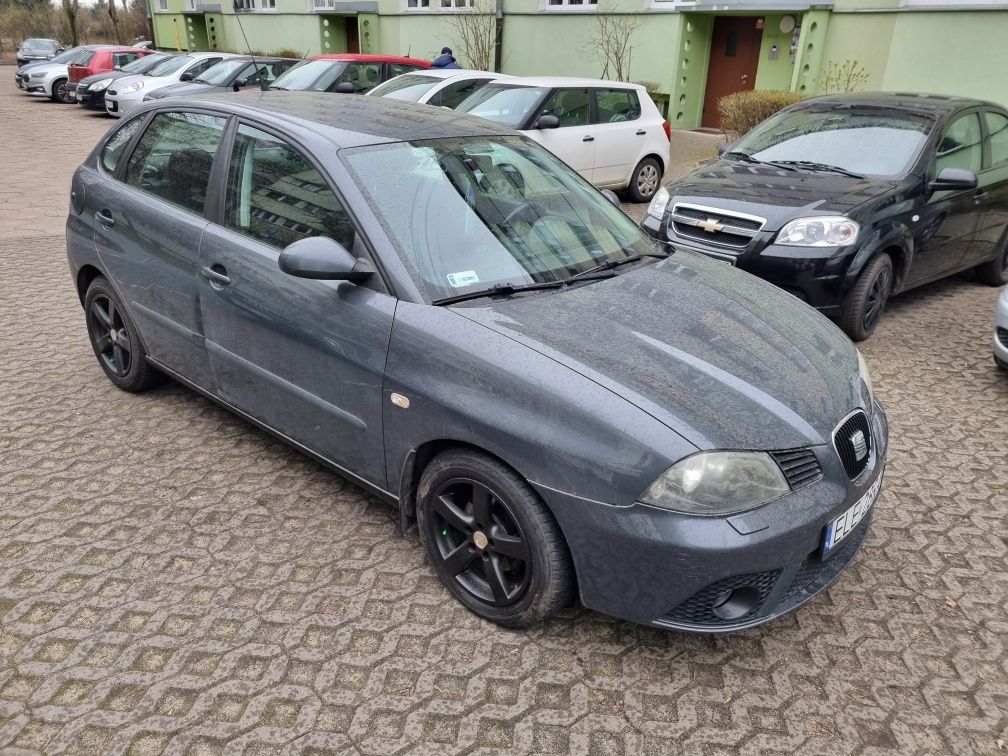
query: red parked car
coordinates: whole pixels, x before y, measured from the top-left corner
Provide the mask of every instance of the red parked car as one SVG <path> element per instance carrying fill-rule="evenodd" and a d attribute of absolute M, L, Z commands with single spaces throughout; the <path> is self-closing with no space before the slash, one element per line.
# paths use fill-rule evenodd
<path fill-rule="evenodd" d="M 86 51 L 68 66 L 68 80 L 64 102 L 76 103 L 76 93 L 77 83 L 86 77 L 96 74 L 117 70 L 129 63 L 155 51 L 148 49 L 143 49 L 125 46 L 121 47 L 110 46 Z"/>
<path fill-rule="evenodd" d="M 405 57 L 348 53 L 319 54 L 290 69 L 275 80 L 269 89 L 301 91 L 317 91 L 362 94 L 390 78 L 411 71 L 431 68 L 431 62 L 424 60 Z"/>

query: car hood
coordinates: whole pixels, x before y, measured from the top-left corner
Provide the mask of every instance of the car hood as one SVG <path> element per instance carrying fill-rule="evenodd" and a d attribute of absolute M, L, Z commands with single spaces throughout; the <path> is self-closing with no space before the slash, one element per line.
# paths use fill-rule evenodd
<path fill-rule="evenodd" d="M 795 217 L 828 214 L 845 214 L 862 204 L 891 191 L 899 185 L 895 180 L 872 178 L 861 179 L 825 172 L 789 171 L 772 167 L 719 159 L 669 183 L 667 187 L 674 202 L 685 202 L 708 207 L 752 214 L 767 219 L 765 230 L 774 231 Z"/>
<path fill-rule="evenodd" d="M 67 64 L 40 63 L 31 67 L 31 68 L 27 71 L 33 75 L 47 75 L 53 73 L 58 73 L 62 75 L 67 75 Z"/>
<path fill-rule="evenodd" d="M 868 406 L 867 390 L 859 376 L 856 350 L 843 333 L 824 317 L 795 298 L 750 275 L 706 257 L 683 251 L 657 263 L 645 264 L 610 279 L 564 291 L 521 296 L 482 307 L 464 306 L 453 308 L 459 314 L 518 341 L 607 388 L 652 416 L 701 449 L 787 449 L 827 443 L 837 423 L 856 406 Z"/>
<path fill-rule="evenodd" d="M 110 79 L 117 80 L 129 77 L 136 76 L 137 74 L 113 70 L 87 76 L 80 80 L 79 85 L 89 85 L 92 83 L 106 79 Z"/>
<path fill-rule="evenodd" d="M 182 96 L 187 96 L 217 92 L 230 91 L 230 87 L 221 87 L 209 84 L 194 82 L 180 82 L 161 87 L 157 91 L 157 97 Z"/>

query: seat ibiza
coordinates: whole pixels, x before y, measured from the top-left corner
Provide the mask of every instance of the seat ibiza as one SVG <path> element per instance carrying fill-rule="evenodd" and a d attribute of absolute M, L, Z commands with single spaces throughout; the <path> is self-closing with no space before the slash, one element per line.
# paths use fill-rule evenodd
<path fill-rule="evenodd" d="M 842 332 L 811 308 L 761 280 L 699 254 L 676 252 L 647 236 L 613 203 L 535 142 L 497 124 L 380 98 L 349 98 L 336 104 L 325 94 L 269 92 L 173 99 L 145 105 L 103 138 L 73 177 L 67 231 L 69 262 L 97 363 L 110 382 L 137 392 L 169 376 L 266 429 L 398 508 L 404 530 L 417 526 L 436 573 L 463 604 L 483 618 L 518 628 L 539 621 L 578 598 L 593 609 L 653 626 L 711 632 L 751 627 L 793 609 L 830 584 L 854 558 L 865 538 L 882 478 L 889 431 L 862 359 Z"/>

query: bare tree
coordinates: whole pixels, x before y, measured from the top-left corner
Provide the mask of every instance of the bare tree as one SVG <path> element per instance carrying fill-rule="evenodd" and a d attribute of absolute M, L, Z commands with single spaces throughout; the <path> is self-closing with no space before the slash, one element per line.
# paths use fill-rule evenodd
<path fill-rule="evenodd" d="M 77 17 L 79 10 L 79 0 L 62 0 L 62 5 L 63 11 L 66 17 L 70 35 L 70 47 L 77 47 L 79 42 L 78 38 Z"/>
<path fill-rule="evenodd" d="M 822 91 L 826 93 L 838 92 L 843 93 L 855 92 L 863 89 L 870 79 L 870 74 L 855 60 L 849 59 L 842 63 L 838 63 L 832 60 L 825 66 L 817 83 Z"/>
<path fill-rule="evenodd" d="M 601 78 L 629 81 L 631 57 L 637 32 L 643 22 L 641 14 L 637 12 L 626 13 L 613 11 L 610 3 L 599 2 L 590 31 L 584 42 L 584 55 L 589 60 L 598 60 L 601 66 Z"/>
<path fill-rule="evenodd" d="M 443 3 L 454 3 L 450 12 L 446 14 L 453 38 L 463 63 L 473 69 L 489 71 L 493 70 L 495 54 L 496 28 L 496 0 L 470 0 L 471 4 L 466 4 L 468 0 L 439 0 Z"/>
<path fill-rule="evenodd" d="M 120 45 L 125 43 L 115 0 L 109 0 L 107 6 L 107 12 L 112 24 L 115 41 Z"/>

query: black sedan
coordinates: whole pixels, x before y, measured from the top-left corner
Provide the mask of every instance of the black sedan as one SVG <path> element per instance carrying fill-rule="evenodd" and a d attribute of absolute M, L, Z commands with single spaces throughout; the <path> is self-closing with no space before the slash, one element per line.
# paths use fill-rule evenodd
<path fill-rule="evenodd" d="M 166 86 L 151 92 L 143 99 L 150 100 L 187 95 L 204 94 L 214 92 L 238 91 L 250 87 L 264 88 L 274 81 L 277 77 L 300 61 L 292 58 L 260 58 L 243 57 L 227 59 L 212 67 L 191 81 L 184 81 Z"/>
<path fill-rule="evenodd" d="M 890 296 L 966 269 L 975 269 L 979 280 L 992 286 L 1008 283 L 1008 112 L 994 104 L 963 98 L 906 94 L 860 94 L 830 96 L 804 101 L 773 116 L 724 149 L 719 159 L 665 185 L 650 205 L 642 226 L 653 236 L 740 267 L 783 288 L 837 321 L 853 340 L 862 340 L 874 331 Z"/>
<path fill-rule="evenodd" d="M 108 71 L 86 77 L 78 83 L 75 93 L 76 99 L 79 104 L 87 108 L 105 111 L 105 93 L 110 85 L 117 79 L 138 74 L 142 74 L 152 69 L 167 59 L 174 56 L 167 53 L 153 53 L 134 60 L 115 71 Z"/>
<path fill-rule="evenodd" d="M 544 148 L 509 128 L 447 110 L 364 96 L 337 106 L 324 93 L 252 92 L 150 102 L 103 138 L 74 176 L 66 232 L 71 273 L 100 372 L 123 390 L 139 391 L 171 376 L 302 449 L 397 508 L 403 528 L 418 527 L 436 573 L 463 604 L 484 618 L 510 626 L 533 624 L 574 600 L 616 616 L 667 628 L 718 632 L 756 625 L 793 609 L 828 586 L 855 557 L 867 533 L 885 465 L 888 426 L 859 353 L 839 329 L 800 301 L 755 278 L 705 257 L 656 243 L 604 196 Z"/>

